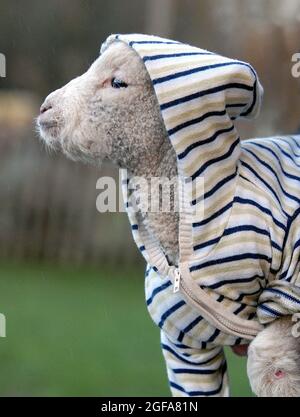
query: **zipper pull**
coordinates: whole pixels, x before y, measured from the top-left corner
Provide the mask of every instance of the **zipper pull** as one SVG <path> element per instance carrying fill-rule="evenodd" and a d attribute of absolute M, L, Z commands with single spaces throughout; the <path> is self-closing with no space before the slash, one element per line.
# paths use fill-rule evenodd
<path fill-rule="evenodd" d="M 178 269 L 177 268 L 174 272 L 174 282 L 173 293 L 177 293 L 180 289 L 180 285 L 181 275 Z"/>

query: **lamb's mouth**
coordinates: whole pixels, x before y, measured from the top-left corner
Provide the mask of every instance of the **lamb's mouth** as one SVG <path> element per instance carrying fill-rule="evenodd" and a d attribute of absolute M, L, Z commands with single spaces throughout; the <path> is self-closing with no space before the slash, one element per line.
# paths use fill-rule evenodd
<path fill-rule="evenodd" d="M 48 146 L 51 148 L 59 148 L 60 146 L 60 142 L 59 138 L 60 136 L 60 129 L 61 131 L 60 124 L 55 120 L 47 119 L 42 116 L 44 115 L 40 115 L 37 119 L 37 128 L 39 132 L 40 136 L 46 144 Z"/>
<path fill-rule="evenodd" d="M 53 129 L 58 127 L 58 123 L 57 120 L 48 117 L 48 114 L 40 114 L 40 115 L 37 119 L 37 124 L 39 128 L 45 131 Z"/>
<path fill-rule="evenodd" d="M 58 124 L 56 121 L 48 121 L 40 120 L 40 118 L 38 118 L 38 125 L 40 129 L 47 130 L 54 128 L 57 128 Z"/>

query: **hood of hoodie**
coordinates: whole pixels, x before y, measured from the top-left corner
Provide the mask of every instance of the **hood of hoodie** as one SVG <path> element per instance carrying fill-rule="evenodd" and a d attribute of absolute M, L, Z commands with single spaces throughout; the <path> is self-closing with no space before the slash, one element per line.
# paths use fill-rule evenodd
<path fill-rule="evenodd" d="M 185 183 L 189 182 L 193 186 L 185 188 L 181 207 L 192 207 L 195 215 L 188 215 L 184 210 L 180 209 L 180 237 L 179 241 L 180 263 L 198 257 L 192 253 L 193 241 L 198 238 L 191 229 L 192 223 L 198 223 L 197 232 L 202 234 L 212 227 L 220 230 L 224 229 L 228 220 L 228 212 L 219 213 L 221 207 L 231 203 L 235 192 L 237 171 L 240 152 L 240 139 L 234 123 L 237 118 L 254 118 L 259 112 L 263 90 L 253 68 L 247 63 L 222 56 L 187 44 L 158 37 L 138 34 L 122 35 L 110 35 L 100 48 L 102 53 L 112 42 L 123 42 L 133 48 L 143 61 L 152 81 L 166 129 L 177 156 L 178 172 L 179 176 Z M 127 192 L 124 192 L 126 206 L 132 227 L 134 239 L 149 264 L 163 276 L 169 271 L 169 265 L 157 244 L 138 223 L 136 217 L 127 200 Z M 214 222 L 206 222 L 211 216 L 215 216 Z M 226 182 L 226 186 L 221 191 L 221 185 Z M 212 198 L 212 192 L 220 189 Z M 201 257 L 206 255 L 204 247 Z M 125 188 L 127 183 L 124 177 Z"/>

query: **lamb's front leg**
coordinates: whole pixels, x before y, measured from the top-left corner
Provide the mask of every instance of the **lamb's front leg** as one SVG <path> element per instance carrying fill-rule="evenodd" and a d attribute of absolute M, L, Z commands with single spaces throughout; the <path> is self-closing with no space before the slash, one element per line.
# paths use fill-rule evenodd
<path fill-rule="evenodd" d="M 188 397 L 204 397 L 212 396 L 225 397 L 229 396 L 229 390 L 227 368 L 225 357 L 222 347 L 218 347 L 206 349 L 200 349 L 190 348 L 170 340 L 162 330 L 161 335 L 161 340 L 163 352 L 166 362 L 170 387 L 173 395 L 177 397 L 181 396 Z"/>
<path fill-rule="evenodd" d="M 277 319 L 260 332 L 251 343 L 248 350 L 248 359 L 247 368 L 250 384 L 253 391 L 257 396 L 266 397 L 300 397 L 300 335 L 297 328 L 299 327 L 298 323 L 293 322 L 290 315 L 288 317 Z"/>

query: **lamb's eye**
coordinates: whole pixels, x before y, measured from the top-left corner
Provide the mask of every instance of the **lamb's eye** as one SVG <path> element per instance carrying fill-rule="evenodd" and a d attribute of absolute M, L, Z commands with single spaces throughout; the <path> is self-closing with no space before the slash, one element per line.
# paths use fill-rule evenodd
<path fill-rule="evenodd" d="M 116 78 L 112 78 L 111 82 L 111 86 L 114 88 L 124 88 L 128 87 L 128 83 L 127 85 L 125 82 L 121 80 Z"/>

